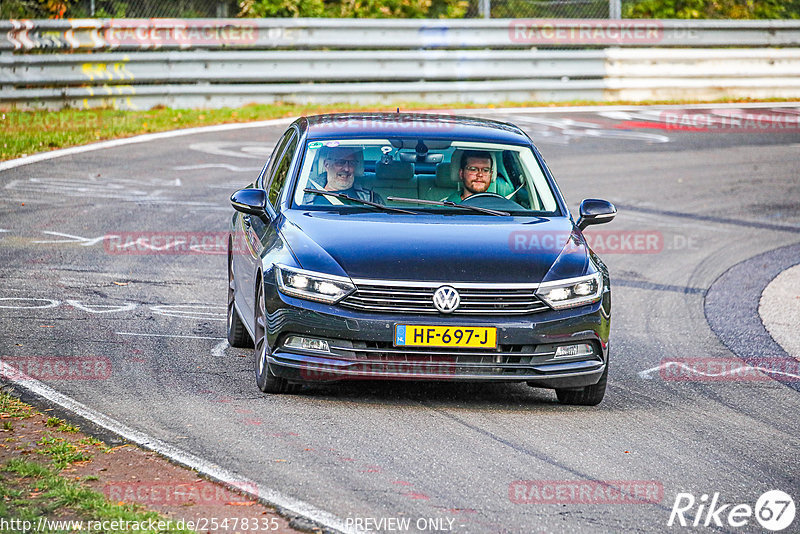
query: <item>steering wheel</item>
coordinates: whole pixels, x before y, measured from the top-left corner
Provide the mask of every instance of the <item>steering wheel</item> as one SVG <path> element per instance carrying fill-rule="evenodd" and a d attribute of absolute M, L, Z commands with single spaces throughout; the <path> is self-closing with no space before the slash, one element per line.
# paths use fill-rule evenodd
<path fill-rule="evenodd" d="M 505 197 L 499 194 L 491 192 L 485 192 L 481 193 L 478 193 L 471 195 L 461 203 L 469 201 L 468 200 L 472 199 L 476 199 L 484 197 L 490 197 L 505 199 Z"/>
<path fill-rule="evenodd" d="M 525 209 L 521 205 L 499 194 L 491 192 L 475 193 L 462 201 L 462 204 L 474 205 L 480 207 L 491 209 L 510 210 L 518 210 Z"/>

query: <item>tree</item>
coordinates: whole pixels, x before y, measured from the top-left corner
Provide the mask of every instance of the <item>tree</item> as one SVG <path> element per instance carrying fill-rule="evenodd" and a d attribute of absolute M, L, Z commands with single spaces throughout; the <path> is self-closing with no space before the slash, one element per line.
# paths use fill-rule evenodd
<path fill-rule="evenodd" d="M 241 0 L 239 16 L 246 17 L 324 17 L 347 18 L 460 18 L 465 15 L 469 6 L 469 0 L 308 0 L 300 3 L 295 0 Z"/>
<path fill-rule="evenodd" d="M 642 0 L 631 3 L 625 4 L 623 10 L 623 17 L 628 18 L 681 19 L 775 19 L 800 18 L 800 0 L 651 0 Z"/>
<path fill-rule="evenodd" d="M 46 18 L 56 19 L 63 18 L 71 6 L 77 0 L 2 0 L 0 3 L 0 19 L 7 19 Z"/>
<path fill-rule="evenodd" d="M 304 0 L 302 3 L 295 0 L 245 0 L 240 2 L 239 17 L 253 17 L 257 18 L 272 17 L 319 17 L 324 16 L 324 4 L 322 0 Z"/>

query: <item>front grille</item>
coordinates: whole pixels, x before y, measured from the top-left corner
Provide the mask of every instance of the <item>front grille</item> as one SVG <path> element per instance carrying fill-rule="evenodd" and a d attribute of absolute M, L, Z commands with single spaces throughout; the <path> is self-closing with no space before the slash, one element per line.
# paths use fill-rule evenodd
<path fill-rule="evenodd" d="M 509 377 L 547 373 L 549 366 L 564 363 L 554 359 L 556 345 L 499 345 L 495 351 L 476 351 L 462 348 L 458 349 L 407 347 L 395 347 L 389 342 L 353 342 L 352 347 L 332 341 L 330 347 L 332 352 L 338 357 L 353 362 L 353 369 L 394 374 L 401 373 L 423 377 L 430 374 L 467 376 L 468 375 L 480 376 L 487 375 Z M 602 363 L 602 358 L 595 354 L 582 358 L 588 365 L 596 365 Z M 572 362 L 580 362 L 581 358 L 572 358 Z"/>
<path fill-rule="evenodd" d="M 395 347 L 391 342 L 357 341 L 348 344 L 341 344 L 336 341 L 331 341 L 330 349 L 338 356 L 345 356 L 349 359 L 362 360 L 438 363 L 450 363 L 454 362 L 463 363 L 511 364 L 530 363 L 538 359 L 551 359 L 555 353 L 555 349 L 549 346 L 521 345 L 511 345 L 501 344 L 494 350 L 476 350 L 468 348 L 418 347 Z"/>
<path fill-rule="evenodd" d="M 513 286 L 496 284 L 457 284 L 405 282 L 390 282 L 356 281 L 356 291 L 341 301 L 340 306 L 365 311 L 391 313 L 440 314 L 433 304 L 433 293 L 444 284 L 458 289 L 461 299 L 460 307 L 448 315 L 519 315 L 537 313 L 550 308 L 535 295 L 536 285 L 521 285 Z"/>

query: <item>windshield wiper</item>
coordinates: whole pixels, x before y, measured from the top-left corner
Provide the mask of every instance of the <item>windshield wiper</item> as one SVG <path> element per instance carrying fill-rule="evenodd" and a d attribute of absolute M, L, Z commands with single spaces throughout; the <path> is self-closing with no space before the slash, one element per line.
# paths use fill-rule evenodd
<path fill-rule="evenodd" d="M 481 213 L 484 213 L 496 216 L 510 216 L 510 212 L 501 211 L 473 206 L 472 205 L 458 204 L 451 201 L 441 201 L 395 197 L 391 196 L 386 199 L 392 201 L 416 203 L 440 206 L 452 207 L 465 209 Z"/>
<path fill-rule="evenodd" d="M 305 188 L 303 192 L 331 196 L 341 199 L 345 199 L 376 208 L 387 211 L 416 215 L 416 212 L 401 209 L 388 206 L 370 201 L 354 198 L 344 194 L 336 192 L 309 188 Z"/>

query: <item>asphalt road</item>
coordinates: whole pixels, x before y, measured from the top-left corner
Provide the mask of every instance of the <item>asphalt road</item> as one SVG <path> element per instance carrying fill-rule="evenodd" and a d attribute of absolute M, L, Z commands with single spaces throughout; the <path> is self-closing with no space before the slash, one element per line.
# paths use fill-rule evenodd
<path fill-rule="evenodd" d="M 553 392 L 520 385 L 450 385 L 372 383 L 310 388 L 300 395 L 264 396 L 255 388 L 250 352 L 227 347 L 224 341 L 226 284 L 224 248 L 187 250 L 180 246 L 159 250 L 113 246 L 139 234 L 221 236 L 228 226 L 230 193 L 253 179 L 285 125 L 193 135 L 78 154 L 0 171 L 0 355 L 32 372 L 48 357 L 82 358 L 110 371 L 41 379 L 55 389 L 138 430 L 338 516 L 345 523 L 391 530 L 397 523 L 357 523 L 366 519 L 409 518 L 411 531 L 498 532 L 554 532 L 763 531 L 754 517 L 743 527 L 666 527 L 677 493 L 719 495 L 719 503 L 753 505 L 765 490 L 783 490 L 800 502 L 800 395 L 792 385 L 760 374 L 743 379 L 678 379 L 662 363 L 679 357 L 701 362 L 758 354 L 762 323 L 739 318 L 752 312 L 752 294 L 736 299 L 736 280 L 726 280 L 724 306 L 705 307 L 716 280 L 746 260 L 761 255 L 767 270 L 771 251 L 800 243 L 800 133 L 775 126 L 752 132 L 735 127 L 703 131 L 667 129 L 659 110 L 536 113 L 495 109 L 486 115 L 515 122 L 528 131 L 547 159 L 571 207 L 588 197 L 611 199 L 620 209 L 615 221 L 588 230 L 612 275 L 613 305 L 611 370 L 606 400 L 596 409 L 559 406 Z M 656 502 L 620 502 L 613 490 L 639 480 Z M 548 481 L 561 481 L 561 491 L 547 503 L 534 502 L 536 487 L 546 501 Z M 577 484 L 592 488 L 579 501 L 563 489 Z M 800 114 L 800 105 L 767 111 L 777 116 Z M 635 246 L 634 235 L 653 236 L 654 247 Z M 724 325 L 737 335 L 720 338 L 713 325 Z M 627 235 L 631 249 L 615 250 L 615 240 Z M 800 517 L 786 532 L 800 530 Z M 693 521 L 697 505 L 685 517 Z"/>

